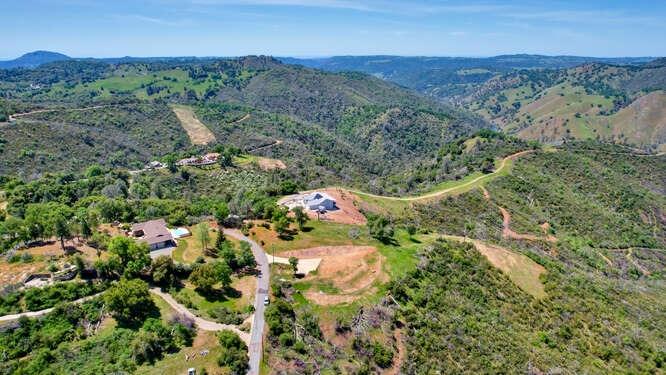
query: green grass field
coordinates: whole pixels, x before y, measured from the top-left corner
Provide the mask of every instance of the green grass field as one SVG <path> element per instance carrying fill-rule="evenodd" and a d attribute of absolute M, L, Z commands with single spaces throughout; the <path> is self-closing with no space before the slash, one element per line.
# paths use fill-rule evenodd
<path fill-rule="evenodd" d="M 209 77 L 201 79 L 191 79 L 186 71 L 179 69 L 174 69 L 151 72 L 135 69 L 115 72 L 113 76 L 88 83 L 78 84 L 73 87 L 67 87 L 63 84 L 54 85 L 49 92 L 50 96 L 75 95 L 83 95 L 87 94 L 101 98 L 107 99 L 119 94 L 128 94 L 140 99 L 157 98 L 183 93 L 187 90 L 193 90 L 198 96 L 202 96 L 208 89 L 213 87 L 226 77 L 221 77 L 219 81 Z M 155 92 L 149 96 L 147 91 L 147 87 L 153 87 Z"/>

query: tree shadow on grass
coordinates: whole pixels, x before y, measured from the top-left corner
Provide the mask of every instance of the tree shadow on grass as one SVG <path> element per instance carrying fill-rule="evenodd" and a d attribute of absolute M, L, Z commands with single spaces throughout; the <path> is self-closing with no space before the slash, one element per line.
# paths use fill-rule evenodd
<path fill-rule="evenodd" d="M 375 238 L 385 245 L 398 246 L 399 246 L 399 243 L 395 238 L 391 237 L 389 238 Z"/>
<path fill-rule="evenodd" d="M 215 289 L 205 290 L 198 288 L 194 290 L 208 302 L 223 302 L 235 298 L 239 298 L 242 296 L 242 292 L 229 286 L 222 289 Z"/>
<path fill-rule="evenodd" d="M 292 241 L 294 238 L 294 237 L 298 232 L 297 230 L 293 229 L 289 229 L 282 233 L 278 234 L 278 238 L 279 238 L 282 240 L 288 241 Z"/>

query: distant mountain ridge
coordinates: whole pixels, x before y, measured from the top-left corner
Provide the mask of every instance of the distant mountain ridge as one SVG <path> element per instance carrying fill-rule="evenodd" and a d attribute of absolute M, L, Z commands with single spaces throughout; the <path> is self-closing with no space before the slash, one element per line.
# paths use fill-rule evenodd
<path fill-rule="evenodd" d="M 625 144 L 657 152 L 666 151 L 666 60 L 662 58 L 637 66 L 627 66 L 598 63 L 590 63 L 566 69 L 532 70 L 521 70 L 494 77 L 482 85 L 477 86 L 469 95 L 459 99 L 458 104 L 462 107 L 476 112 L 509 133 L 525 139 L 534 139 L 543 142 L 557 142 L 573 139 L 596 139 L 601 141 Z"/>
<path fill-rule="evenodd" d="M 413 57 L 382 55 L 372 56 L 336 56 L 324 58 L 301 59 L 284 57 L 280 59 L 285 63 L 296 64 L 328 71 L 358 71 L 374 75 L 401 85 L 438 98 L 448 99 L 469 94 L 475 87 L 486 82 L 495 76 L 523 69 L 555 69 L 570 68 L 587 63 L 601 63 L 619 65 L 643 64 L 652 61 L 654 57 L 628 57 L 606 58 L 575 56 L 553 56 L 522 54 L 488 57 Z"/>
<path fill-rule="evenodd" d="M 312 172 L 315 183 L 349 181 L 378 181 L 372 187 L 381 193 L 383 176 L 411 170 L 421 161 L 433 158 L 442 146 L 458 138 L 493 126 L 477 115 L 461 110 L 366 74 L 353 72 L 335 73 L 286 64 L 268 56 L 248 56 L 234 59 L 109 63 L 102 60 L 73 59 L 45 64 L 33 69 L 0 70 L 0 88 L 11 100 L 0 100 L 0 107 L 5 101 L 7 116 L 45 107 L 91 108 L 85 111 L 57 111 L 37 113 L 17 119 L 16 123 L 33 120 L 34 128 L 25 134 L 26 126 L 4 126 L 0 139 L 6 140 L 0 173 L 20 172 L 28 176 L 54 170 L 77 170 L 93 163 L 110 163 L 104 156 L 118 152 L 114 165 L 136 168 L 171 151 L 185 151 L 191 146 L 168 104 L 176 103 L 192 105 L 198 118 L 209 127 L 218 140 L 249 151 L 281 140 L 280 147 L 271 148 L 271 156 L 283 160 L 288 164 L 299 163 Z M 156 143 L 155 135 L 160 135 L 163 140 Z M 154 148 L 160 142 L 167 147 Z M 26 154 L 32 160 L 25 163 Z"/>
<path fill-rule="evenodd" d="M 24 55 L 12 60 L 0 61 L 0 69 L 23 68 L 33 68 L 43 64 L 58 61 L 68 60 L 72 57 L 60 53 L 40 50 L 24 54 Z"/>

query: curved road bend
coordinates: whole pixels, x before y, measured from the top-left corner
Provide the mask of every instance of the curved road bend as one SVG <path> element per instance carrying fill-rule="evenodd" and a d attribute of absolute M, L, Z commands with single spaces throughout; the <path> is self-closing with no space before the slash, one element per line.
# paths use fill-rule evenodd
<path fill-rule="evenodd" d="M 230 330 L 234 332 L 248 345 L 250 337 L 247 333 L 240 330 L 235 326 L 233 325 L 222 324 L 204 319 L 194 314 L 187 308 L 176 301 L 170 294 L 162 292 L 158 287 L 152 287 L 150 292 L 160 297 L 176 311 L 181 314 L 193 319 L 193 320 L 198 328 L 207 331 L 213 331 Z"/>
<path fill-rule="evenodd" d="M 369 197 L 397 201 L 415 201 L 438 197 L 461 188 L 468 186 L 489 178 L 502 172 L 507 166 L 507 161 L 515 159 L 526 154 L 534 152 L 534 150 L 525 150 L 508 156 L 503 159 L 502 160 L 499 167 L 495 171 L 475 178 L 471 180 L 458 185 L 417 196 L 396 197 L 394 196 L 385 196 L 368 193 L 358 190 L 350 189 L 343 187 L 333 187 L 335 188 L 339 188 L 347 190 L 352 193 Z"/>
<path fill-rule="evenodd" d="M 250 243 L 253 254 L 255 257 L 259 270 L 257 277 L 257 287 L 254 306 L 255 308 L 254 316 L 251 328 L 249 348 L 249 362 L 250 368 L 248 374 L 255 375 L 259 375 L 260 364 L 263 350 L 262 346 L 263 342 L 263 332 L 265 323 L 264 314 L 265 310 L 264 297 L 268 295 L 268 291 L 270 279 L 269 266 L 267 257 L 262 247 L 255 242 L 244 235 L 240 231 L 233 229 L 225 229 L 224 234 L 242 241 L 246 241 Z"/>

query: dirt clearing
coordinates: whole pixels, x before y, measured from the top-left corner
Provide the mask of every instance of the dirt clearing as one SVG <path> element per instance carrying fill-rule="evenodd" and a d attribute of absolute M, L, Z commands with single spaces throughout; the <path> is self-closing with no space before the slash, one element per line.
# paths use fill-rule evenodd
<path fill-rule="evenodd" d="M 198 120 L 191 107 L 177 105 L 173 105 L 171 108 L 181 123 L 181 124 L 187 133 L 193 145 L 205 145 L 215 141 L 216 139 L 214 134 L 202 123 Z"/>
<path fill-rule="evenodd" d="M 326 246 L 285 252 L 283 255 L 306 259 L 315 257 L 322 259 L 316 274 L 305 277 L 304 280 L 319 284 L 330 285 L 336 292 L 326 292 L 322 290 L 310 290 L 304 294 L 307 298 L 320 305 L 328 305 L 353 301 L 361 297 L 369 291 L 376 290 L 372 287 L 376 281 L 385 282 L 387 278 L 382 269 L 384 260 L 375 247 L 369 246 Z"/>
<path fill-rule="evenodd" d="M 257 162 L 259 166 L 262 170 L 268 171 L 278 169 L 285 169 L 287 168 L 284 162 L 278 159 L 274 159 L 265 157 L 255 157 L 257 158 Z"/>

